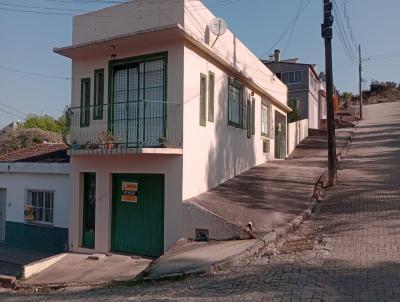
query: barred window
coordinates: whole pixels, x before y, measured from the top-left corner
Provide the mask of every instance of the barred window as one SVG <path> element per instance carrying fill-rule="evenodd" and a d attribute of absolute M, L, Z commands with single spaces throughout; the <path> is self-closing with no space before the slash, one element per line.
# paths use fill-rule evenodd
<path fill-rule="evenodd" d="M 54 192 L 48 191 L 43 191 L 29 190 L 27 193 L 27 205 L 33 209 L 31 209 L 33 216 L 31 220 L 34 222 L 41 223 L 52 224 L 53 222 L 54 197 Z"/>
<path fill-rule="evenodd" d="M 229 84 L 228 107 L 229 112 L 228 113 L 228 124 L 236 127 L 240 127 L 242 126 L 242 122 L 243 100 L 243 89 L 241 85 L 233 82 L 235 81 L 230 79 Z"/>

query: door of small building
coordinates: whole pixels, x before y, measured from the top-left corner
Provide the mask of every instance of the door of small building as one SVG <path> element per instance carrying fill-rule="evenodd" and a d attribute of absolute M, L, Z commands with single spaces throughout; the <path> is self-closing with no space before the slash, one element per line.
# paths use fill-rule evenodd
<path fill-rule="evenodd" d="M 126 253 L 135 254 L 153 257 L 159 257 L 164 251 L 164 175 L 130 174 L 113 174 L 113 213 L 112 236 L 112 250 Z"/>
<path fill-rule="evenodd" d="M 0 188 L 0 241 L 4 241 L 5 240 L 5 236 L 6 218 L 6 189 L 4 189 Z"/>
<path fill-rule="evenodd" d="M 94 249 L 95 245 L 95 219 L 96 197 L 96 173 L 84 173 L 84 185 L 83 208 L 83 222 L 82 247 Z"/>
<path fill-rule="evenodd" d="M 282 114 L 277 111 L 275 111 L 275 158 L 280 159 L 285 159 L 286 155 L 286 117 Z"/>

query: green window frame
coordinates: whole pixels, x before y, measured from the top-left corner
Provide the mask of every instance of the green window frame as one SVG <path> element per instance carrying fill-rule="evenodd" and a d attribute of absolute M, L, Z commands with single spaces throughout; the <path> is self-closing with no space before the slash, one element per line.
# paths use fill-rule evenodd
<path fill-rule="evenodd" d="M 230 125 L 238 128 L 242 128 L 243 124 L 243 86 L 238 82 L 235 79 L 229 78 L 228 91 L 228 125 Z"/>
<path fill-rule="evenodd" d="M 82 79 L 81 80 L 81 96 L 80 117 L 80 126 L 83 127 L 89 127 L 90 123 L 90 95 L 91 79 L 89 78 L 84 78 Z"/>
<path fill-rule="evenodd" d="M 99 120 L 103 119 L 103 115 L 104 93 L 104 69 L 96 69 L 94 73 L 94 102 L 93 119 L 95 120 Z"/>
<path fill-rule="evenodd" d="M 209 73 L 208 90 L 208 121 L 210 122 L 214 122 L 214 111 L 215 87 L 215 75 L 214 73 L 210 71 Z"/>
<path fill-rule="evenodd" d="M 250 139 L 252 135 L 252 113 L 251 106 L 251 102 L 248 98 L 247 103 L 247 134 L 247 138 L 249 138 Z"/>
<path fill-rule="evenodd" d="M 206 109 L 207 89 L 207 76 L 201 73 L 200 78 L 200 118 L 199 125 L 205 127 L 206 125 Z"/>

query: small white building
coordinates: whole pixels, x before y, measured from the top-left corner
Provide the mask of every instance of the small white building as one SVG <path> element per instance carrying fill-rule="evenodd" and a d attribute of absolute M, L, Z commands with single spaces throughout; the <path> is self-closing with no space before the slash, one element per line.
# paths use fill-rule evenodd
<path fill-rule="evenodd" d="M 187 232 L 181 203 L 208 190 L 253 167 L 275 158 L 285 158 L 287 154 L 287 112 L 291 110 L 287 105 L 287 87 L 229 30 L 217 37 L 209 27 L 215 17 L 200 1 L 132 1 L 74 17 L 72 45 L 54 49 L 57 53 L 72 59 L 72 98 L 69 116 L 71 123 L 71 208 L 70 249 L 74 251 L 97 252 L 117 251 L 158 257 Z M 188 231 L 194 236 L 195 229 Z"/>
<path fill-rule="evenodd" d="M 52 253 L 62 252 L 68 249 L 69 204 L 70 200 L 69 165 L 69 158 L 66 145 L 61 144 L 40 144 L 0 156 L 0 241 L 10 246 L 27 249 L 39 250 Z"/>

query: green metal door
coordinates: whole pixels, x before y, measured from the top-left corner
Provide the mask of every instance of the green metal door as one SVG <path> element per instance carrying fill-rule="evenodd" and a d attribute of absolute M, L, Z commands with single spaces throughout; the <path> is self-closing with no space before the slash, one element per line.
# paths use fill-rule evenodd
<path fill-rule="evenodd" d="M 116 251 L 153 257 L 157 257 L 163 254 L 164 248 L 164 175 L 128 174 L 113 174 L 113 214 L 112 237 L 112 249 Z"/>
<path fill-rule="evenodd" d="M 282 114 L 276 111 L 275 112 L 275 158 L 280 159 L 285 159 L 286 155 L 286 117 Z"/>

